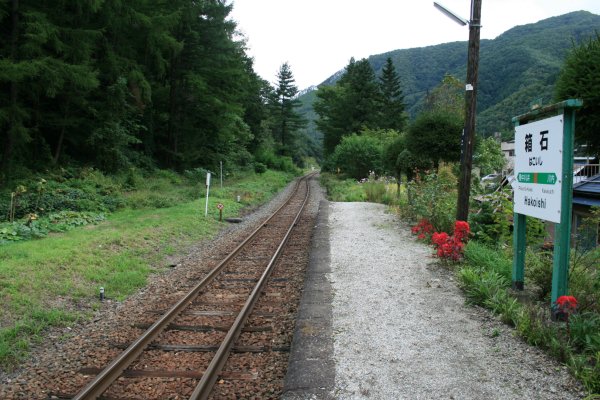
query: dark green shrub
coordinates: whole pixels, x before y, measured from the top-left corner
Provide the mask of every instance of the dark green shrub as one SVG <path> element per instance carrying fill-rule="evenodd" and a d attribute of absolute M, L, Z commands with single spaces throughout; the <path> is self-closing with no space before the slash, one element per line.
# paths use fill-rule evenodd
<path fill-rule="evenodd" d="M 261 174 L 265 172 L 266 172 L 267 168 L 265 164 L 259 162 L 255 162 L 254 165 L 254 169 L 256 173 Z"/>
<path fill-rule="evenodd" d="M 552 285 L 553 256 L 552 252 L 527 248 L 525 260 L 525 277 L 527 285 L 532 284 L 538 289 L 538 294 L 539 300 L 544 300 L 549 301 L 548 297 L 551 291 Z"/>

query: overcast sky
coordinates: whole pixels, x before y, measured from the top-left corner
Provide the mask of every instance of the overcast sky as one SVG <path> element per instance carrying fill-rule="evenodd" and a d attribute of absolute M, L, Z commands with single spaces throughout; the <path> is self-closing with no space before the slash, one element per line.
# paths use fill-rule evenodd
<path fill-rule="evenodd" d="M 255 59 L 254 69 L 262 77 L 272 83 L 276 82 L 276 73 L 284 62 L 289 62 L 299 89 L 319 84 L 334 73 L 344 68 L 351 57 L 359 59 L 393 50 L 427 46 L 443 43 L 468 40 L 468 27 L 460 26 L 433 7 L 433 1 L 425 0 L 233 0 L 233 11 L 230 17 L 238 23 L 238 28 L 247 39 L 249 55 Z M 573 11 L 584 10 L 600 15 L 600 0 L 482 0 L 482 20 L 481 39 L 492 39 L 514 26 L 527 24 Z M 470 0 L 440 0 L 437 1 L 468 20 L 470 13 Z"/>

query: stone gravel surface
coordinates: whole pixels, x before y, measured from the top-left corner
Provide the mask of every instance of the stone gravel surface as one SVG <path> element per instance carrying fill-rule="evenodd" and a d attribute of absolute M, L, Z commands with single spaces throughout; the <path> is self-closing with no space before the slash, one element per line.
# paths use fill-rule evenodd
<path fill-rule="evenodd" d="M 338 399 L 575 399 L 586 397 L 579 383 L 570 376 L 566 368 L 515 336 L 512 329 L 491 316 L 487 311 L 465 305 L 464 297 L 454 281 L 451 273 L 438 265 L 430 247 L 413 239 L 409 227 L 387 212 L 385 206 L 368 203 L 331 203 L 329 222 L 331 250 L 331 283 L 334 292 L 332 325 L 334 342 L 335 382 L 332 397 Z"/>

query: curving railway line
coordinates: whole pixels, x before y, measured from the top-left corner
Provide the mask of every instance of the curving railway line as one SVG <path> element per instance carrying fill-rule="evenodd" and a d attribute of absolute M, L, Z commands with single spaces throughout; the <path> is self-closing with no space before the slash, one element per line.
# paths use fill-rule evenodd
<path fill-rule="evenodd" d="M 267 370 L 274 367 L 268 360 L 273 357 L 288 357 L 289 341 L 281 340 L 281 335 L 290 337 L 293 324 L 289 319 L 290 309 L 286 303 L 286 291 L 295 290 L 284 270 L 276 275 L 272 275 L 302 215 L 310 195 L 310 181 L 312 174 L 298 180 L 292 194 L 283 205 L 219 262 L 181 298 L 164 309 L 147 312 L 144 321 L 135 324 L 135 328 L 144 332 L 128 343 L 115 343 L 114 347 L 123 349 L 105 368 L 84 367 L 76 373 L 86 375 L 88 382 L 75 394 L 63 394 L 58 398 L 119 400 L 160 398 L 183 399 L 251 398 L 258 387 L 262 394 L 256 398 L 276 397 L 278 389 L 269 387 Z M 267 376 L 267 382 L 260 381 L 262 376 Z"/>

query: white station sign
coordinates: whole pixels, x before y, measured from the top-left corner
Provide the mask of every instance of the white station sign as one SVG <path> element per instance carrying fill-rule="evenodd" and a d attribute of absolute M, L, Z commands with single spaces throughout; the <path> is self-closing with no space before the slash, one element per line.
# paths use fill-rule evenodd
<path fill-rule="evenodd" d="M 562 182 L 563 115 L 557 116 L 515 127 L 515 180 L 513 184 L 514 194 L 514 212 L 560 224 L 561 208 Z"/>

